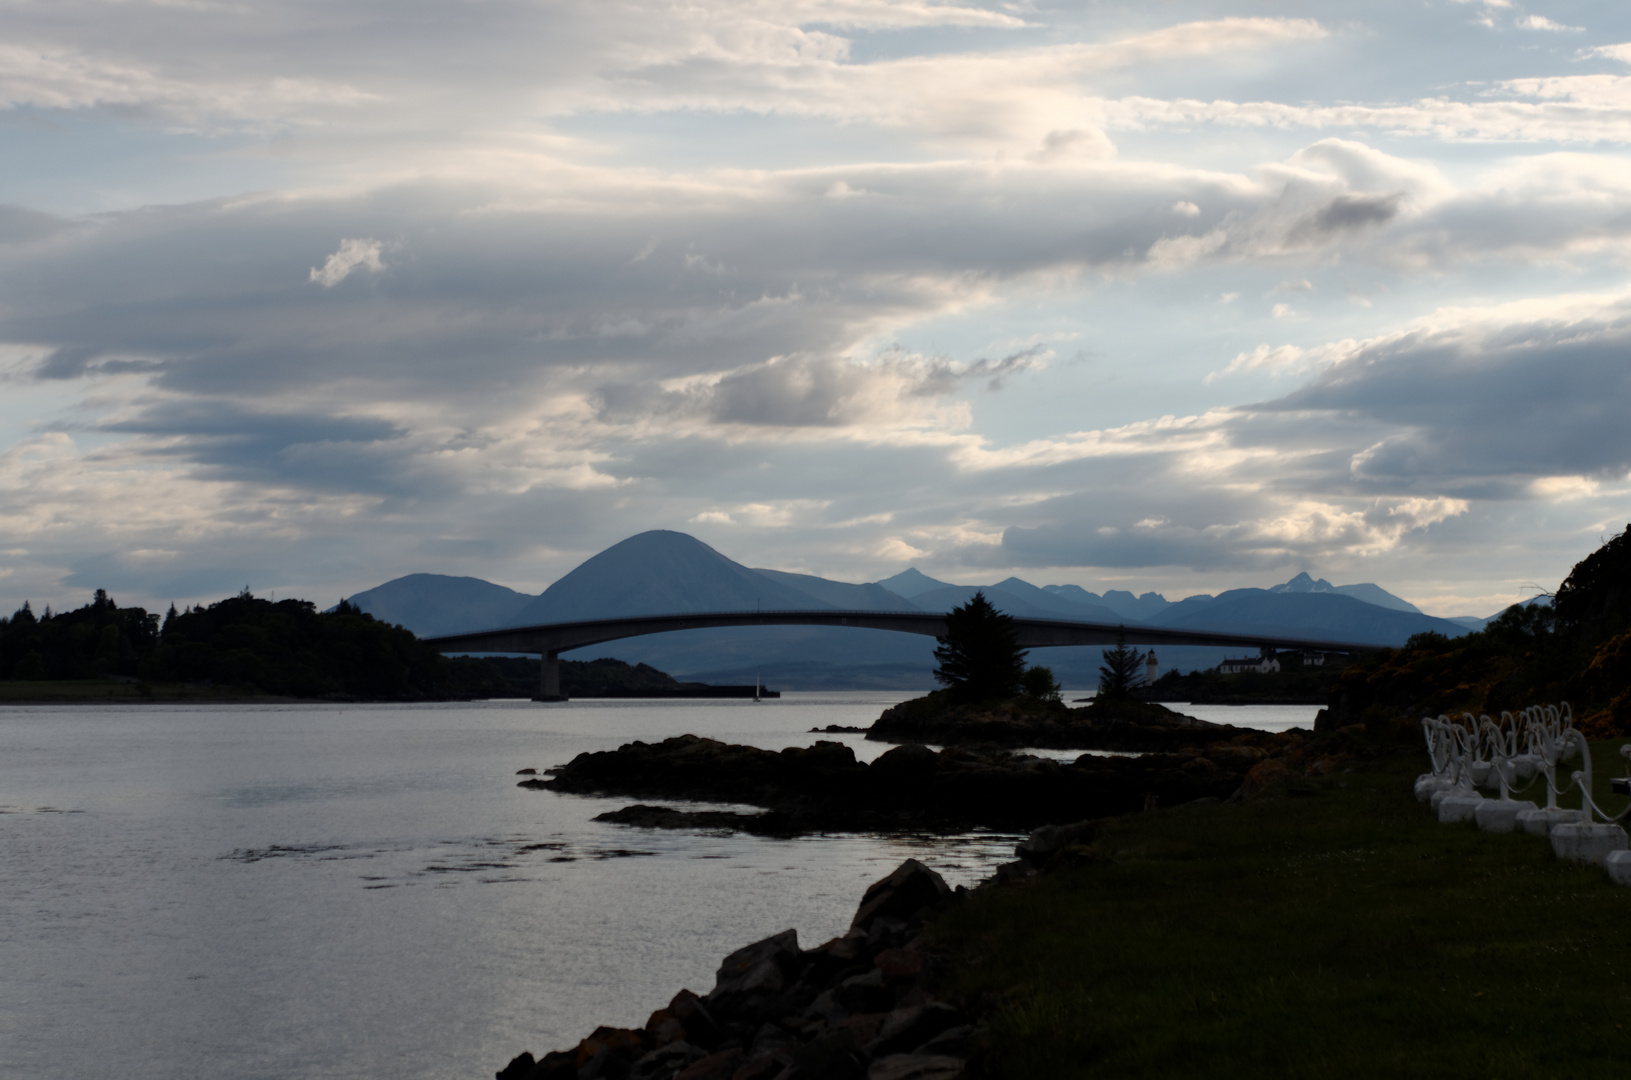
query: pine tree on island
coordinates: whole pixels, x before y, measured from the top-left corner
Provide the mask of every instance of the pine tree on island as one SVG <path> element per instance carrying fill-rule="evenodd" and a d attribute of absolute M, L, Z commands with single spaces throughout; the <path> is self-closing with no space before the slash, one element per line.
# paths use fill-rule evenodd
<path fill-rule="evenodd" d="M 954 608 L 947 614 L 945 634 L 937 638 L 935 679 L 950 690 L 959 701 L 972 702 L 1013 697 L 1019 693 L 1025 673 L 1026 650 L 1020 648 L 1012 617 L 997 610 L 979 591 L 965 604 Z"/>
<path fill-rule="evenodd" d="M 1124 635 L 1118 635 L 1115 649 L 1105 649 L 1102 654 L 1104 662 L 1101 666 L 1097 698 L 1104 700 L 1131 698 L 1143 684 L 1143 669 L 1146 663 L 1139 651 L 1128 646 Z"/>

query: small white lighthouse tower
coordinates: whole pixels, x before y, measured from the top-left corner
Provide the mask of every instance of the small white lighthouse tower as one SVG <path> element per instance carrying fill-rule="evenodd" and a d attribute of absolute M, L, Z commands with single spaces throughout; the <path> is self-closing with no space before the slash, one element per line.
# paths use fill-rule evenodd
<path fill-rule="evenodd" d="M 1152 648 L 1147 655 L 1145 663 L 1146 670 L 1145 675 L 1145 686 L 1153 686 L 1159 676 L 1159 666 L 1155 651 Z"/>

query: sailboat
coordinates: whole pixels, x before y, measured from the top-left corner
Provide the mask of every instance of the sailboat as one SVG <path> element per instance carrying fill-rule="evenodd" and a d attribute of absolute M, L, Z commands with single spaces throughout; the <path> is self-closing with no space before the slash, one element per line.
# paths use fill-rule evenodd
<path fill-rule="evenodd" d="M 761 690 L 760 669 L 756 669 L 756 675 L 755 690 L 753 700 L 756 703 L 761 702 Z"/>

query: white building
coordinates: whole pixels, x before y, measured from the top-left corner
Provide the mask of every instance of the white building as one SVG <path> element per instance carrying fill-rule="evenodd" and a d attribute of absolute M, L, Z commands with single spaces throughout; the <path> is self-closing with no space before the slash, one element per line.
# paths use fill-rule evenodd
<path fill-rule="evenodd" d="M 1220 674 L 1237 674 L 1246 672 L 1273 673 L 1281 671 L 1279 659 L 1266 655 L 1255 657 L 1229 658 L 1222 661 L 1217 669 Z"/>
<path fill-rule="evenodd" d="M 1144 686 L 1153 686 L 1159 675 L 1159 666 L 1155 651 L 1151 648 L 1145 660 L 1146 669 Z"/>

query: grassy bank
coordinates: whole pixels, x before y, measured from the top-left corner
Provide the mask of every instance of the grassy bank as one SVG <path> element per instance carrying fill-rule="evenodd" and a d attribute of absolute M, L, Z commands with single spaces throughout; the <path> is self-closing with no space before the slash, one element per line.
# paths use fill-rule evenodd
<path fill-rule="evenodd" d="M 999 1077 L 1370 1077 L 1430 1072 L 1508 1077 L 1616 1076 L 1631 1056 L 1631 889 L 1613 886 L 1598 867 L 1558 863 L 1541 837 L 1480 834 L 1473 825 L 1440 825 L 1409 788 L 1426 759 L 1417 753 L 1311 782 L 1308 793 L 1268 803 L 1159 811 L 1120 818 L 1100 832 L 1090 864 L 990 894 L 945 915 L 936 931 L 960 959 L 950 991 L 996 1003 L 987 1065 Z M 1608 774 L 1620 769 L 1617 740 L 1594 745 L 1600 804 L 1618 809 L 1626 800 L 1608 793 Z"/>

